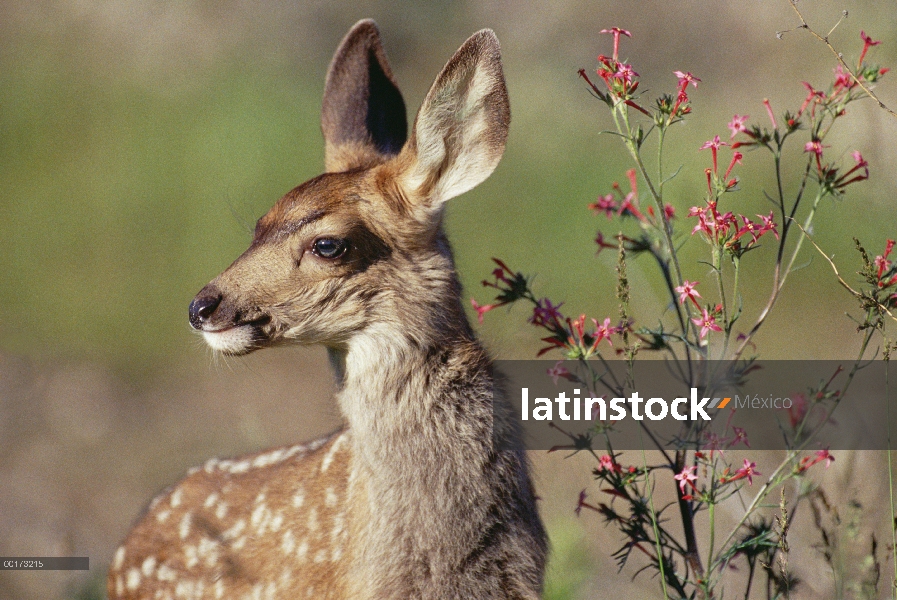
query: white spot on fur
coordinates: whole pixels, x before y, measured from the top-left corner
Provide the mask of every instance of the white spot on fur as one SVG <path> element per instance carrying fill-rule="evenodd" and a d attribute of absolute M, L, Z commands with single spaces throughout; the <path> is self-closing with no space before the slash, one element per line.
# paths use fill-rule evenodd
<path fill-rule="evenodd" d="M 193 597 L 194 589 L 195 585 L 193 581 L 182 580 L 177 583 L 175 590 L 176 597 L 185 599 Z"/>
<path fill-rule="evenodd" d="M 292 571 L 288 568 L 285 567 L 282 572 L 280 578 L 280 584 L 282 588 L 289 588 L 292 580 Z"/>
<path fill-rule="evenodd" d="M 200 558 L 204 558 L 207 567 L 213 567 L 218 563 L 220 556 L 219 547 L 217 541 L 211 538 L 205 537 L 200 540 L 198 548 L 198 554 Z"/>
<path fill-rule="evenodd" d="M 225 589 L 224 588 L 224 582 L 220 579 L 215 582 L 215 596 L 216 600 L 221 600 L 224 596 Z"/>
<path fill-rule="evenodd" d="M 173 492 L 170 498 L 170 503 L 171 507 L 176 508 L 181 505 L 182 497 L 182 490 L 179 488 Z"/>
<path fill-rule="evenodd" d="M 115 579 L 116 594 L 121 597 L 124 593 L 124 582 L 122 576 L 117 576 Z"/>
<path fill-rule="evenodd" d="M 215 515 L 219 520 L 223 520 L 228 510 L 228 505 L 224 501 L 220 501 L 217 506 L 215 510 Z"/>
<path fill-rule="evenodd" d="M 242 461 L 232 462 L 229 469 L 231 473 L 237 474 L 241 474 L 247 472 L 251 466 L 251 462 L 247 460 Z"/>
<path fill-rule="evenodd" d="M 281 548 L 285 554 L 290 554 L 294 551 L 296 544 L 294 535 L 292 531 L 288 529 L 284 534 L 282 539 Z"/>
<path fill-rule="evenodd" d="M 165 582 L 174 582 L 177 576 L 177 572 L 173 569 L 163 563 L 158 568 L 156 572 L 156 576 L 157 580 Z"/>
<path fill-rule="evenodd" d="M 259 534 L 265 533 L 264 531 L 270 518 L 270 512 L 265 504 L 258 504 L 251 514 L 250 521 L 251 525 L 256 528 Z"/>
<path fill-rule="evenodd" d="M 192 545 L 185 545 L 183 550 L 185 557 L 185 565 L 191 569 L 196 566 L 199 562 L 198 552 L 196 547 Z"/>
<path fill-rule="evenodd" d="M 153 555 L 145 559 L 141 565 L 141 569 L 143 576 L 147 578 L 151 577 L 155 569 L 156 565 L 156 559 Z"/>
<path fill-rule="evenodd" d="M 204 508 L 210 508 L 217 502 L 219 498 L 219 494 L 216 492 L 211 493 L 206 499 L 203 504 Z"/>
<path fill-rule="evenodd" d="M 333 522 L 333 526 L 330 533 L 330 539 L 331 545 L 335 545 L 344 530 L 344 519 L 342 514 L 334 515 Z"/>
<path fill-rule="evenodd" d="M 337 495 L 332 487 L 328 487 L 325 492 L 325 502 L 326 506 L 331 507 L 335 507 L 338 501 Z"/>
<path fill-rule="evenodd" d="M 219 459 L 213 458 L 207 461 L 204 466 L 204 472 L 211 473 L 218 468 L 219 464 Z"/>
<path fill-rule="evenodd" d="M 141 581 L 141 576 L 140 571 L 136 568 L 132 568 L 128 570 L 126 582 L 126 586 L 127 590 L 132 592 L 136 590 L 139 586 Z"/>
<path fill-rule="evenodd" d="M 117 570 L 121 568 L 125 558 L 126 550 L 124 546 L 120 546 L 117 550 L 114 557 L 113 569 Z"/>
<path fill-rule="evenodd" d="M 273 532 L 278 532 L 282 525 L 283 525 L 284 519 L 283 511 L 278 511 L 270 521 L 270 527 Z"/>
<path fill-rule="evenodd" d="M 296 553 L 299 560 L 304 560 L 308 553 L 309 547 L 307 540 L 303 540 L 298 547 Z"/>
<path fill-rule="evenodd" d="M 224 540 L 230 540 L 235 538 L 241 534 L 246 527 L 246 522 L 244 519 L 240 519 L 230 528 L 221 533 Z"/>
<path fill-rule="evenodd" d="M 171 514 L 171 509 L 166 509 L 156 513 L 156 520 L 160 523 L 164 523 L 168 518 Z"/>
<path fill-rule="evenodd" d="M 257 456 L 252 463 L 255 468 L 261 468 L 282 462 L 285 452 L 283 449 L 279 449 Z"/>
<path fill-rule="evenodd" d="M 186 513 L 182 518 L 179 525 L 179 535 L 181 540 L 186 540 L 190 532 L 192 517 L 192 513 Z"/>
<path fill-rule="evenodd" d="M 340 449 L 346 437 L 343 433 L 336 438 L 336 439 L 322 460 L 321 467 L 321 472 L 326 472 L 329 468 L 336 454 Z"/>
<path fill-rule="evenodd" d="M 317 531 L 319 527 L 318 513 L 316 508 L 312 507 L 308 513 L 307 527 L 309 531 L 313 533 Z"/>
<path fill-rule="evenodd" d="M 292 499 L 292 506 L 297 509 L 302 507 L 305 499 L 305 493 L 303 489 L 299 488 L 296 492 Z"/>

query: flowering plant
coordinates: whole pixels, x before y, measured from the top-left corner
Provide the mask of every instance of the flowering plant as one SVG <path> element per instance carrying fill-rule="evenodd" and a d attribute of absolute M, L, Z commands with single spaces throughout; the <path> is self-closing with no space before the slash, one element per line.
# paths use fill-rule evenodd
<path fill-rule="evenodd" d="M 597 251 L 616 250 L 618 317 L 573 317 L 562 312 L 563 304 L 537 295 L 528 278 L 497 258 L 492 278 L 482 284 L 497 291 L 494 300 L 484 305 L 471 300 L 479 320 L 497 307 L 521 301 L 531 304 L 530 324 L 542 330 L 545 347 L 538 353 L 560 352 L 562 359 L 547 372 L 556 382 L 561 376 L 593 390 L 600 376 L 592 366 L 615 356 L 632 363 L 641 352 L 654 352 L 693 363 L 724 360 L 747 374 L 755 357 L 753 339 L 776 304 L 803 245 L 809 236 L 822 199 L 842 196 L 848 188 L 869 178 L 869 165 L 858 150 L 847 167 L 828 157 L 826 140 L 835 123 L 845 117 L 847 105 L 865 96 L 889 69 L 864 62 L 870 48 L 880 44 L 861 32 L 863 44 L 855 70 L 836 66 L 833 81 L 822 91 L 805 82 L 806 94 L 798 110 L 777 116 L 768 100 L 763 100 L 764 119 L 735 114 L 728 124 L 729 137 L 714 136 L 697 150 L 710 155 L 702 176 L 707 192 L 702 201 L 684 210 L 666 199 L 665 187 L 672 177 L 664 168 L 665 137 L 693 111 L 688 93 L 695 93 L 701 80 L 690 72 L 675 71 L 675 91 L 648 104 L 639 91 L 639 73 L 620 57 L 621 40 L 633 37 L 629 31 L 616 27 L 600 31 L 613 37 L 613 54 L 599 56 L 595 76 L 579 71 L 592 94 L 610 111 L 615 131 L 635 165 L 626 174 L 628 189 L 616 183 L 587 207 L 618 227 L 617 235 L 596 234 Z M 796 584 L 781 559 L 787 552 L 787 525 L 794 508 L 782 497 L 780 518 L 759 514 L 758 509 L 771 492 L 822 462 L 827 468 L 835 459 L 827 449 L 806 450 L 819 419 L 813 409 L 825 406 L 821 420 L 826 421 L 848 389 L 875 334 L 885 335 L 884 324 L 897 304 L 897 261 L 891 258 L 895 243 L 888 239 L 881 254 L 871 260 L 858 241 L 867 289 L 857 291 L 841 281 L 860 301 L 864 315 L 860 328 L 864 338 L 856 361 L 838 388 L 833 377 L 807 390 L 789 410 L 787 421 L 793 435 L 784 459 L 766 478 L 735 527 L 719 543 L 714 509 L 763 475 L 751 459 L 732 464 L 730 449 L 751 447 L 747 430 L 728 425 L 721 435 L 697 425 L 674 452 L 658 444 L 660 464 L 625 465 L 608 441 L 601 456 L 594 446 L 608 427 L 599 421 L 585 438 L 571 435 L 571 450 L 592 452 L 598 463 L 593 473 L 608 501 L 593 501 L 584 489 L 574 510 L 595 512 L 620 529 L 626 542 L 614 553 L 622 569 L 636 550 L 658 574 L 666 597 L 717 597 L 728 569 L 746 563 L 749 575 L 747 598 L 754 576 L 762 572 L 778 594 L 786 594 Z M 629 309 L 630 285 L 626 272 L 627 261 L 644 254 L 656 265 L 670 299 L 654 325 L 634 322 Z M 740 187 L 739 169 L 750 150 L 769 153 L 777 187 L 769 196 L 774 208 L 767 214 L 740 214 L 728 197 Z M 745 328 L 740 273 L 762 241 L 776 246 L 770 295 L 755 321 Z M 711 283 L 700 284 L 680 261 L 680 247 L 696 238 L 706 245 Z M 797 140 L 805 162 L 795 185 L 786 186 L 785 148 Z M 654 505 L 654 492 L 665 472 L 673 484 L 676 501 L 661 508 Z M 706 510 L 710 538 L 699 548 L 695 521 Z M 653 171 L 645 161 L 645 151 L 653 133 L 657 159 Z M 678 525 L 666 517 L 666 511 L 678 512 Z"/>

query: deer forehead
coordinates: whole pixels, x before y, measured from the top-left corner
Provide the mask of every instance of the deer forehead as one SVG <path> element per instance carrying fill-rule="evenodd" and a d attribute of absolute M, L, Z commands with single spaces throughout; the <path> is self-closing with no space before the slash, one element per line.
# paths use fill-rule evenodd
<path fill-rule="evenodd" d="M 403 240 L 412 240 L 419 245 L 421 229 L 433 227 L 433 222 L 419 222 L 411 210 L 405 194 L 392 178 L 390 165 L 379 165 L 369 169 L 339 173 L 325 173 L 293 189 L 278 201 L 257 223 L 253 244 L 282 241 L 290 237 L 295 241 L 309 242 L 315 238 L 328 236 L 365 238 L 373 236 L 391 248 L 403 246 Z"/>

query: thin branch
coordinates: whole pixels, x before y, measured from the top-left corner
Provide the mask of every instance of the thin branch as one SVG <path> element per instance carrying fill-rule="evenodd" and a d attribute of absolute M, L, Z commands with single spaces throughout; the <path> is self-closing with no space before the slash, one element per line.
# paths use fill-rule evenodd
<path fill-rule="evenodd" d="M 805 29 L 816 38 L 825 44 L 834 55 L 842 67 L 850 76 L 853 80 L 866 94 L 877 102 L 880 108 L 884 110 L 892 116 L 897 118 L 897 113 L 884 104 L 870 88 L 869 86 L 856 76 L 854 72 L 846 62 L 843 57 L 842 53 L 838 52 L 829 41 L 828 35 L 824 36 L 821 35 L 811 28 L 798 8 L 796 0 L 787 0 L 797 15 L 801 22 L 800 28 Z M 829 33 L 830 34 L 841 21 L 841 19 Z M 842 15 L 842 21 L 845 15 Z"/>
<path fill-rule="evenodd" d="M 810 234 L 799 224 L 796 221 L 794 224 L 799 228 L 814 247 L 825 259 L 831 266 L 840 284 L 856 298 L 861 300 L 868 301 L 872 299 L 853 289 L 841 276 L 834 262 L 816 243 Z M 875 302 L 876 308 L 885 313 L 897 323 L 897 317 L 884 305 L 879 302 Z"/>

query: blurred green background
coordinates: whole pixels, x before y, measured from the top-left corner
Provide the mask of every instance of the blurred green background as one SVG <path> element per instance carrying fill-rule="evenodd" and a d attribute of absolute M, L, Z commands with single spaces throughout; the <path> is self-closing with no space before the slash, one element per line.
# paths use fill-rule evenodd
<path fill-rule="evenodd" d="M 605 108 L 590 97 L 576 70 L 594 70 L 596 55 L 611 51 L 611 40 L 597 31 L 617 24 L 633 32 L 621 49 L 640 74 L 647 98 L 675 90 L 674 70 L 691 71 L 703 80 L 691 95 L 694 114 L 669 137 L 666 165 L 684 169 L 666 191 L 681 217 L 702 199 L 708 155 L 697 148 L 716 133 L 728 139 L 726 124 L 735 112 L 764 122 L 763 97 L 779 112 L 798 109 L 806 93 L 800 81 L 827 88 L 835 62 L 828 50 L 801 30 L 775 35 L 798 25 L 787 0 L 764 2 L 423 2 L 67 1 L 46 1 L 0 3 L 0 394 L 0 457 L 6 461 L 0 484 L 0 527 L 20 527 L 33 494 L 43 495 L 55 469 L 68 464 L 59 500 L 46 504 L 60 522 L 46 536 L 65 536 L 102 566 L 142 503 L 196 460 L 301 437 L 292 420 L 273 425 L 287 412 L 314 430 L 318 421 L 285 406 L 299 390 L 322 401 L 328 388 L 317 351 L 287 351 L 216 368 L 187 324 L 186 308 L 195 293 L 246 248 L 253 223 L 283 193 L 322 170 L 320 101 L 327 64 L 343 33 L 361 17 L 376 19 L 412 117 L 435 75 L 464 39 L 479 28 L 492 27 L 500 37 L 512 108 L 512 132 L 502 164 L 488 181 L 448 206 L 447 226 L 467 295 L 490 300 L 478 281 L 489 275 L 493 255 L 532 275 L 540 293 L 565 302 L 568 311 L 598 317 L 616 314 L 612 252 L 595 257 L 594 231 L 614 234 L 614 226 L 585 208 L 616 181 L 624 182 L 629 161 L 618 139 L 598 133 L 612 126 Z M 897 119 L 862 101 L 839 124 L 826 155 L 849 161 L 856 148 L 869 160 L 872 177 L 823 207 L 816 238 L 852 282 L 858 264 L 850 237 L 856 235 L 876 254 L 896 231 Z M 794 275 L 776 312 L 756 341 L 764 357 L 845 358 L 858 344 L 845 313 L 854 308 L 825 263 L 805 249 L 807 267 Z M 848 8 L 851 14 L 830 37 L 850 63 L 859 54 L 861 28 L 884 43 L 873 51 L 872 61 L 897 67 L 897 12 L 892 3 L 802 3 L 811 25 L 825 33 Z M 479 330 L 494 353 L 503 358 L 529 358 L 539 343 L 524 324 L 525 311 L 512 308 L 511 315 L 491 314 Z M 762 192 L 773 188 L 769 156 L 755 151 L 738 170 L 743 190 L 727 199 L 732 210 L 750 215 L 770 210 Z M 573 596 L 590 571 L 577 550 L 582 532 L 564 516 L 545 515 L 565 551 L 555 597 Z M 630 264 L 636 317 L 653 320 L 664 301 L 656 274 L 645 261 Z M 752 264 L 744 285 L 747 317 L 756 316 L 768 292 L 772 245 L 748 256 Z M 0 596 L 37 597 L 90 589 L 62 578 L 48 587 L 33 579 L 3 575 Z M 90 496 L 100 523 L 69 532 L 73 487 Z M 687 279 L 705 280 L 698 240 L 685 248 Z M 230 401 L 235 391 L 219 382 L 228 377 L 253 381 L 242 401 Z M 897 106 L 894 78 L 889 75 L 876 90 L 890 107 Z M 310 387 L 293 360 L 313 365 L 317 384 Z M 83 405 L 59 400 L 81 388 Z M 289 373 L 296 388 L 268 382 Z M 332 406 L 320 411 L 324 423 L 336 423 Z M 270 388 L 269 401 L 255 398 L 258 386 Z M 799 169 L 803 159 L 797 147 L 790 163 Z M 73 462 L 52 462 L 66 452 Z M 545 505 L 564 507 L 567 497 Z"/>

